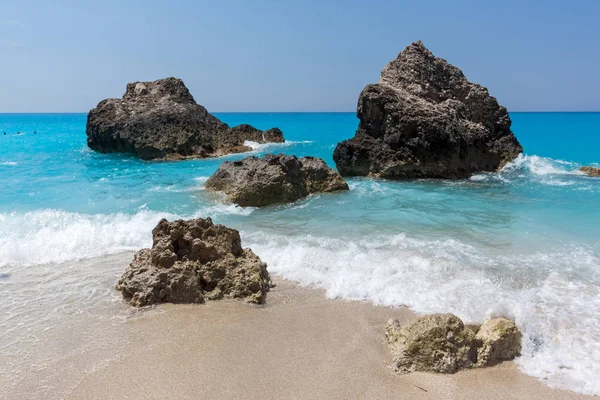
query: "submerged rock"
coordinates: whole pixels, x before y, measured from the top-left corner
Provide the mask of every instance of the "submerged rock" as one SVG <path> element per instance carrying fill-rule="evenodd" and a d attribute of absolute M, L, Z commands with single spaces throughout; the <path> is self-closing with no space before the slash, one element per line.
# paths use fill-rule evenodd
<path fill-rule="evenodd" d="M 207 181 L 205 185 L 207 189 L 225 193 L 230 201 L 244 207 L 251 206 L 259 207 L 272 204 L 293 202 L 316 192 L 330 192 L 342 190 L 348 190 L 348 185 L 337 171 L 327 166 L 323 159 L 311 157 L 298 158 L 294 156 L 268 154 L 261 158 L 250 156 L 238 161 L 231 162 L 227 161 L 222 163 L 218 169 Z"/>
<path fill-rule="evenodd" d="M 466 178 L 477 172 L 496 171 L 515 158 L 522 152 L 522 148 L 510 129 L 511 123 L 507 110 L 490 95 L 485 87 L 469 82 L 461 71 L 443 59 L 435 57 L 420 41 L 410 45 L 383 69 L 379 83 L 367 85 L 359 97 L 357 115 L 360 120 L 358 130 L 353 138 L 339 143 L 334 152 L 334 159 L 342 176 L 371 176 L 392 179 L 433 178 Z"/>
<path fill-rule="evenodd" d="M 600 177 L 600 168 L 597 167 L 585 166 L 578 169 L 582 172 L 591 177 Z"/>
<path fill-rule="evenodd" d="M 215 225 L 210 218 L 205 219 L 200 218 L 186 221 L 182 220 L 170 222 L 163 218 L 153 230 L 153 245 L 151 249 L 142 249 L 135 256 L 133 261 L 115 286 L 130 304 L 138 307 L 167 302 L 176 303 L 196 303 L 224 298 L 239 298 L 251 303 L 263 303 L 270 286 L 270 280 L 266 264 L 249 249 L 242 249 L 239 231 L 220 225 Z"/>
<path fill-rule="evenodd" d="M 107 99 L 100 102 L 88 115 L 86 130 L 89 148 L 103 153 L 122 152 L 134 153 L 142 159 L 172 159 L 212 157 L 252 150 L 243 143 L 250 141 L 261 143 L 274 142 L 284 142 L 283 134 L 277 127 L 264 132 L 249 125 L 242 125 L 232 128 L 212 115 L 202 106 L 197 104 L 181 79 L 167 78 L 151 82 L 139 82 L 129 83 L 122 99 Z"/>
<path fill-rule="evenodd" d="M 404 373 L 420 371 L 446 373 L 454 373 L 462 369 L 489 366 L 505 360 L 511 360 L 519 355 L 521 347 L 521 333 L 513 322 L 503 318 L 498 318 L 487 321 L 480 328 L 472 325 L 466 327 L 459 318 L 451 314 L 435 314 L 421 317 L 404 326 L 400 326 L 398 320 L 390 320 L 385 332 L 388 344 L 394 357 L 394 369 L 398 372 Z"/>

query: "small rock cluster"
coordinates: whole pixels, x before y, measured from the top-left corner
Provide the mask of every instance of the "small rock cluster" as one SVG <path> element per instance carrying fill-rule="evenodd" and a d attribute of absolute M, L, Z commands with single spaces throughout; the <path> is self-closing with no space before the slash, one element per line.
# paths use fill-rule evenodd
<path fill-rule="evenodd" d="M 404 373 L 420 371 L 424 372 L 453 373 L 463 369 L 491 366 L 503 361 L 512 360 L 520 354 L 522 334 L 513 322 L 504 318 L 491 319 L 483 323 L 482 327 L 465 326 L 461 319 L 451 314 L 434 314 L 421 317 L 404 326 L 400 326 L 398 320 L 391 320 L 388 324 L 385 332 L 388 344 L 394 357 L 394 368 L 397 372 Z"/>

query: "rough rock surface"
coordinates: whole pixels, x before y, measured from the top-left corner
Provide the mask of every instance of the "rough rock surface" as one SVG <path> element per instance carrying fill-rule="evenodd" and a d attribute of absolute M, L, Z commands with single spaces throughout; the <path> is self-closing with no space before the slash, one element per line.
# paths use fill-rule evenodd
<path fill-rule="evenodd" d="M 231 128 L 212 115 L 202 106 L 196 103 L 193 97 L 180 79 L 167 78 L 151 82 L 139 82 L 129 83 L 122 99 L 107 99 L 100 102 L 88 115 L 86 131 L 90 148 L 103 153 L 120 152 L 134 153 L 142 159 L 172 159 L 213 157 L 231 153 L 237 153 L 250 150 L 243 142 L 248 141 L 263 143 L 284 141 L 282 132 L 276 127 L 263 132 L 249 125 L 242 125 Z"/>
<path fill-rule="evenodd" d="M 312 193 L 348 190 L 348 185 L 337 171 L 327 166 L 323 159 L 311 157 L 298 158 L 294 156 L 268 154 L 261 158 L 251 156 L 238 161 L 231 162 L 227 161 L 222 163 L 218 169 L 207 181 L 205 187 L 210 190 L 224 192 L 229 200 L 244 207 L 251 206 L 259 207 L 272 204 L 292 202 L 307 196 Z"/>
<path fill-rule="evenodd" d="M 443 59 L 435 57 L 420 41 L 410 45 L 383 69 L 379 83 L 367 85 L 359 97 L 357 115 L 360 120 L 358 130 L 353 138 L 339 143 L 334 152 L 334 159 L 342 176 L 371 176 L 392 179 L 433 178 L 446 178 L 455 179 L 468 177 L 477 172 L 496 171 L 522 153 L 522 148 L 510 129 L 511 121 L 506 109 L 491 96 L 486 88 L 468 81 L 461 71 Z"/>
<path fill-rule="evenodd" d="M 506 360 L 511 360 L 520 355 L 522 334 L 517 327 L 514 322 L 504 318 L 494 318 L 486 321 L 477 332 L 476 336 L 478 349 L 477 350 L 477 366 L 490 366 Z"/>
<path fill-rule="evenodd" d="M 596 167 L 586 166 L 580 168 L 580 171 L 591 177 L 600 177 L 600 168 Z"/>
<path fill-rule="evenodd" d="M 266 265 L 249 249 L 242 249 L 239 231 L 220 225 L 214 225 L 210 218 L 204 219 L 200 218 L 186 221 L 180 220 L 169 222 L 163 218 L 153 230 L 153 245 L 151 249 L 142 249 L 135 256 L 133 261 L 118 282 L 115 288 L 122 292 L 125 299 L 135 306 L 145 306 L 158 303 L 170 302 L 175 303 L 196 303 L 224 298 L 239 298 L 251 303 L 263 303 L 270 286 L 270 280 Z"/>
<path fill-rule="evenodd" d="M 402 327 L 397 320 L 391 320 L 386 329 L 386 337 L 391 351 L 394 356 L 394 370 L 403 373 L 419 371 L 426 371 L 444 373 L 454 373 L 462 369 L 489 366 L 505 360 L 510 360 L 519 355 L 521 344 L 521 333 L 513 322 L 502 318 L 486 321 L 476 333 L 474 326 L 466 327 L 459 318 L 451 314 L 434 314 L 421 317 Z"/>
<path fill-rule="evenodd" d="M 473 345 L 475 334 L 464 326 L 463 322 L 456 316 L 449 314 L 435 314 L 419 318 L 403 327 L 399 325 L 398 321 L 390 321 L 386 330 L 386 336 L 392 352 L 395 356 L 394 367 L 399 372 L 430 371 L 444 373 L 454 373 L 461 369 L 472 367 L 477 361 L 477 352 Z"/>

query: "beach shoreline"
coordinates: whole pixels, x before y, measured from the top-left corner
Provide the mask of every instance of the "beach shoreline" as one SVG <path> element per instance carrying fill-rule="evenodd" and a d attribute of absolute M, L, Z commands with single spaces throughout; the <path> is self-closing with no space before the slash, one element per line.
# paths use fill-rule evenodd
<path fill-rule="evenodd" d="M 209 302 L 201 305 L 164 304 L 139 311 L 119 303 L 115 305 L 128 315 L 117 322 L 118 330 L 99 332 L 92 340 L 110 343 L 99 350 L 81 351 L 57 361 L 47 368 L 24 376 L 17 391 L 5 393 L 9 399 L 29 398 L 43 392 L 43 398 L 86 399 L 230 398 L 263 399 L 299 398 L 359 399 L 436 398 L 468 398 L 505 399 L 510 398 L 581 399 L 589 397 L 568 391 L 552 389 L 541 382 L 520 372 L 514 362 L 507 362 L 495 367 L 461 372 L 451 375 L 420 373 L 397 375 L 388 368 L 392 361 L 386 345 L 383 332 L 389 318 L 396 318 L 403 324 L 415 318 L 416 314 L 404 307 L 395 308 L 376 306 L 369 302 L 328 299 L 323 291 L 303 287 L 279 277 L 274 277 L 275 286 L 269 294 L 265 306 L 255 306 L 231 300 Z"/>

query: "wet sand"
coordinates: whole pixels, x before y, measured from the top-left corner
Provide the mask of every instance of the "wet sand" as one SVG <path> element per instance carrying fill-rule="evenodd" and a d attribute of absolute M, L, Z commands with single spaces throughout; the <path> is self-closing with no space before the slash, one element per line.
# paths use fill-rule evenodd
<path fill-rule="evenodd" d="M 519 372 L 514 363 L 510 362 L 492 368 L 462 372 L 452 375 L 417 373 L 397 376 L 388 369 L 391 358 L 384 341 L 383 330 L 388 319 L 394 317 L 405 323 L 416 316 L 405 308 L 394 309 L 363 303 L 327 299 L 321 292 L 299 287 L 287 281 L 276 279 L 277 285 L 268 296 L 268 306 L 257 307 L 231 301 L 212 302 L 205 305 L 164 305 L 138 313 L 124 323 L 123 335 L 130 345 L 114 347 L 120 352 L 93 370 L 81 374 L 77 369 L 77 356 L 60 363 L 70 368 L 57 367 L 56 376 L 62 380 L 77 379 L 71 389 L 61 397 L 68 399 L 350 399 L 388 399 L 411 398 L 438 399 L 565 399 L 588 398 L 571 392 L 552 389 L 540 382 Z M 94 357 L 92 353 L 81 357 Z"/>

